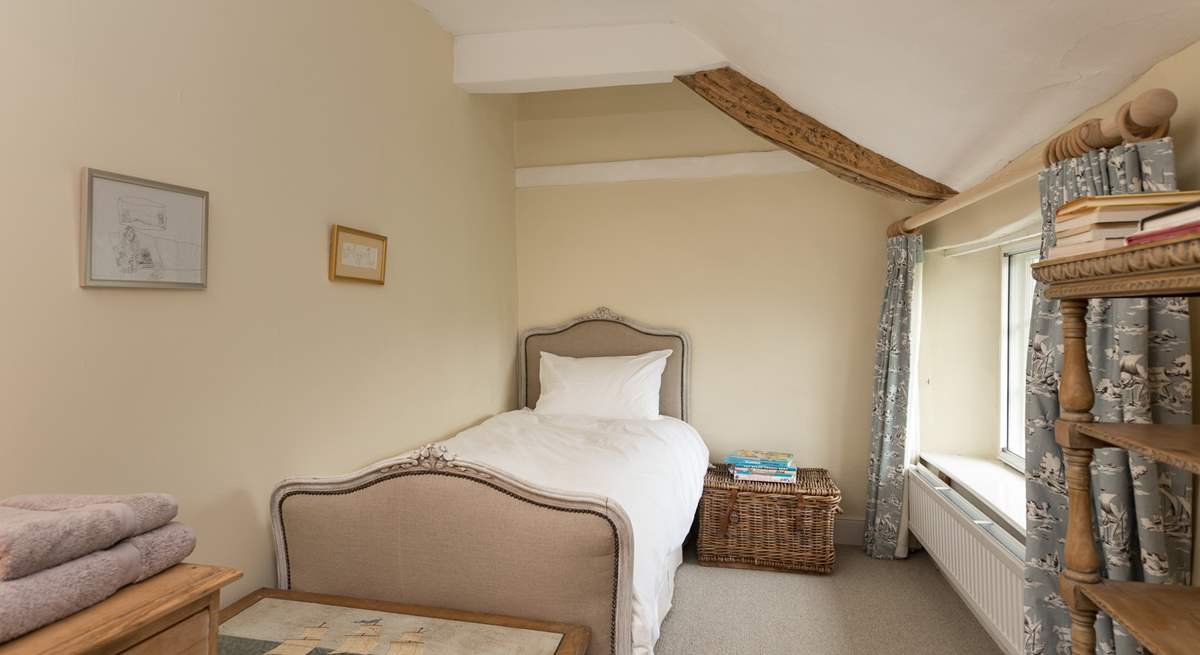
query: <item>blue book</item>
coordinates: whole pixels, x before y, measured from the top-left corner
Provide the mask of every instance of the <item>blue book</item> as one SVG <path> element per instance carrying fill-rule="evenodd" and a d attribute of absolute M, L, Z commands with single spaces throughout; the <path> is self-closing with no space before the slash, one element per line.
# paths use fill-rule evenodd
<path fill-rule="evenodd" d="M 776 469 L 744 468 L 731 466 L 731 473 L 735 480 L 739 480 L 784 483 L 796 483 L 796 469 Z"/>

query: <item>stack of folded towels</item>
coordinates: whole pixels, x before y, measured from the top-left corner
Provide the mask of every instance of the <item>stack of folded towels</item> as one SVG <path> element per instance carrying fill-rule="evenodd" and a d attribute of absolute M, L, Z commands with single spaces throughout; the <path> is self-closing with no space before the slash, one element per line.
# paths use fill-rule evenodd
<path fill-rule="evenodd" d="M 166 494 L 150 493 L 120 496 L 82 495 L 25 495 L 0 500 L 0 643 L 99 603 L 127 584 L 138 582 L 179 563 L 191 553 L 196 543 L 192 528 L 172 521 L 179 510 L 174 498 Z"/>

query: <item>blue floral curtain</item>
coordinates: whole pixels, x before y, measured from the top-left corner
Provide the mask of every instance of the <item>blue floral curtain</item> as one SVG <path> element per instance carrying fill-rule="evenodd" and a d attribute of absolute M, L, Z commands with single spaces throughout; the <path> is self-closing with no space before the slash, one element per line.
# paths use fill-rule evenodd
<path fill-rule="evenodd" d="M 913 336 L 915 332 L 915 304 L 918 300 L 916 270 L 923 252 L 922 237 L 918 234 L 890 237 L 887 247 L 888 262 L 876 348 L 874 371 L 875 376 L 864 544 L 864 550 L 872 557 L 889 559 L 908 556 L 908 536 L 906 504 L 906 471 L 916 451 L 915 412 L 908 411 L 915 401 L 913 378 Z"/>
<path fill-rule="evenodd" d="M 1044 298 L 1040 283 L 1034 298 L 1027 372 L 1026 422 L 1027 531 L 1024 605 L 1025 651 L 1028 655 L 1070 654 L 1070 621 L 1056 579 L 1062 567 L 1067 515 L 1066 489 L 1061 449 L 1054 441 L 1053 425 L 1059 411 L 1057 392 L 1063 344 L 1058 302 Z M 1188 306 L 1184 298 L 1092 300 L 1087 315 L 1088 358 L 1097 402 L 1092 410 L 1099 421 L 1135 423 L 1191 423 L 1191 367 Z M 1097 543 L 1102 561 L 1102 575 L 1110 579 L 1186 584 L 1190 582 L 1192 475 L 1120 449 L 1097 449 L 1091 472 Z M 1081 157 L 1057 163 L 1039 175 L 1042 216 L 1042 257 L 1054 243 L 1054 217 L 1058 207 L 1077 197 L 1176 190 L 1173 147 L 1169 138 L 1092 151 Z M 1097 653 L 1123 655 L 1142 653 L 1140 646 L 1118 625 L 1102 614 L 1097 621 Z"/>

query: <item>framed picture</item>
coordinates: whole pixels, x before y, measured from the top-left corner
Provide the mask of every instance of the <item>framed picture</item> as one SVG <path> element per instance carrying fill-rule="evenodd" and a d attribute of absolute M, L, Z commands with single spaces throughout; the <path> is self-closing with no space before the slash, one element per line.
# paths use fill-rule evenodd
<path fill-rule="evenodd" d="M 387 237 L 381 235 L 333 224 L 330 239 L 329 280 L 349 280 L 383 285 L 385 281 L 387 250 Z"/>
<path fill-rule="evenodd" d="M 207 228 L 208 192 L 94 169 L 87 167 L 84 171 L 80 247 L 80 283 L 82 287 L 205 288 L 207 279 Z"/>

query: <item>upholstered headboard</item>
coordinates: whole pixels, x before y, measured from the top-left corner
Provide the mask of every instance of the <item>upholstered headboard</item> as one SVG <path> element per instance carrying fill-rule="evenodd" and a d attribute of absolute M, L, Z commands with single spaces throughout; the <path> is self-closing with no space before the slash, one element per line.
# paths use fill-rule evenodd
<path fill-rule="evenodd" d="M 526 330 L 520 336 L 519 357 L 518 401 L 521 407 L 534 408 L 540 395 L 539 365 L 541 351 L 573 357 L 636 355 L 655 350 L 670 349 L 674 351 L 667 361 L 660 393 L 660 414 L 689 421 L 689 400 L 691 343 L 689 337 L 680 330 L 645 326 L 616 314 L 604 306 L 560 325 Z"/>

